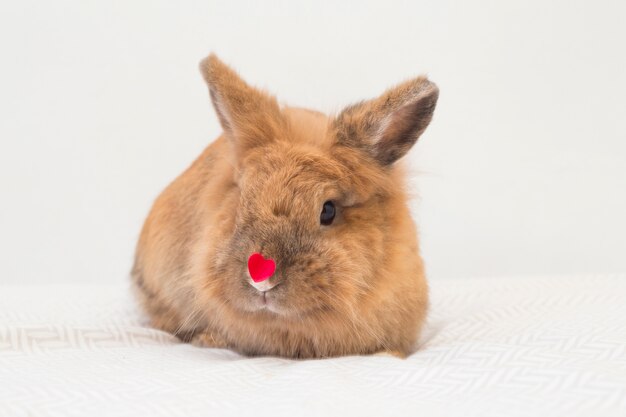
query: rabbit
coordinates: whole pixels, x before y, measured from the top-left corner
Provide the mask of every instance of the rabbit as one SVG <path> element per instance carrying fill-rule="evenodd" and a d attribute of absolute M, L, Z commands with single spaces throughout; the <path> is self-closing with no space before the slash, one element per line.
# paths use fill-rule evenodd
<path fill-rule="evenodd" d="M 198 346 L 230 349 L 245 355 L 296 358 L 319 358 L 387 352 L 404 358 L 413 352 L 428 309 L 428 289 L 415 226 L 407 205 L 402 164 L 397 161 L 409 151 L 431 121 L 439 93 L 438 87 L 422 75 L 385 91 L 380 97 L 352 105 L 332 117 L 312 110 L 280 106 L 274 97 L 246 83 L 213 53 L 201 62 L 200 68 L 223 132 L 155 201 L 141 232 L 131 275 L 135 294 L 153 326 Z"/>

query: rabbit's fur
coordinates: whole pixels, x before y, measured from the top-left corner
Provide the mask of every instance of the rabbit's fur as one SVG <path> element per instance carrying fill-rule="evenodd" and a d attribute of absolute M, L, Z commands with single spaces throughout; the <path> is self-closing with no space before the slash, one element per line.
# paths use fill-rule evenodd
<path fill-rule="evenodd" d="M 412 350 L 428 309 L 428 293 L 415 227 L 407 206 L 402 169 L 395 162 L 407 152 L 430 122 L 438 96 L 438 88 L 424 77 L 415 78 L 390 89 L 380 97 L 350 106 L 334 118 L 308 110 L 278 106 L 275 98 L 246 84 L 237 74 L 212 54 L 201 63 L 201 71 L 209 87 L 210 95 L 224 131 L 156 200 L 140 235 L 132 276 L 136 294 L 154 326 L 200 345 L 230 348 L 244 354 L 312 358 L 386 351 L 407 356 Z M 269 281 L 277 286 L 264 293 L 253 287 L 247 268 L 248 257 L 256 251 L 276 260 L 276 271 Z M 332 225 L 320 225 L 320 212 L 325 201 L 333 201 L 338 210 Z"/>

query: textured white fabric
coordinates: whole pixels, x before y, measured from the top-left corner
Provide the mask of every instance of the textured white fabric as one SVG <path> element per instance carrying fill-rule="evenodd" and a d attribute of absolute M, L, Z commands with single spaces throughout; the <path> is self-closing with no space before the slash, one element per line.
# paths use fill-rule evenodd
<path fill-rule="evenodd" d="M 405 360 L 383 355 L 304 361 L 271 358 L 246 358 L 229 351 L 197 348 L 180 343 L 170 335 L 145 327 L 125 286 L 64 286 L 0 287 L 0 416 L 273 416 L 345 415 L 366 416 L 626 416 L 626 276 L 548 277 L 541 278 L 444 280 L 431 282 L 432 305 L 431 315 L 418 352 Z"/>

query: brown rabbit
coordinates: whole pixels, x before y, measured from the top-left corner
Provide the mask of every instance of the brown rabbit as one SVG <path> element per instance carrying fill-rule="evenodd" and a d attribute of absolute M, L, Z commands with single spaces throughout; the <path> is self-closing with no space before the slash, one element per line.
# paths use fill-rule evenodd
<path fill-rule="evenodd" d="M 378 98 L 347 107 L 336 118 L 308 110 L 279 106 L 273 97 L 246 84 L 237 74 L 212 54 L 200 66 L 224 132 L 156 200 L 139 239 L 132 276 L 136 292 L 153 325 L 202 346 L 230 348 L 247 355 L 275 355 L 300 358 L 315 358 L 386 351 L 403 356 L 411 353 L 428 309 L 428 293 L 415 227 L 407 207 L 403 172 L 396 162 L 407 152 L 430 123 L 438 96 L 437 86 L 422 76 L 393 87 Z M 264 277 L 255 277 L 259 264 L 267 269 Z"/>

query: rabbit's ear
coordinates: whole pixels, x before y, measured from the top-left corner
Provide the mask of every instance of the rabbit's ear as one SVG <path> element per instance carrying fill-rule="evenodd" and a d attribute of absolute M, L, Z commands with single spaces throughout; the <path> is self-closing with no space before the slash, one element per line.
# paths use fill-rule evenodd
<path fill-rule="evenodd" d="M 430 123 L 437 102 L 439 91 L 436 85 L 424 77 L 418 77 L 388 90 L 380 97 L 350 106 L 343 110 L 335 120 L 338 143 L 348 146 L 361 149 L 365 151 L 382 165 L 389 165 L 405 155 Z"/>
<path fill-rule="evenodd" d="M 240 151 L 261 145 L 277 137 L 284 128 L 285 122 L 276 99 L 272 96 L 249 85 L 237 75 L 237 73 L 225 64 L 216 55 L 211 54 L 200 63 L 200 70 L 208 86 L 211 99 L 223 129 L 226 136 L 233 140 Z"/>

